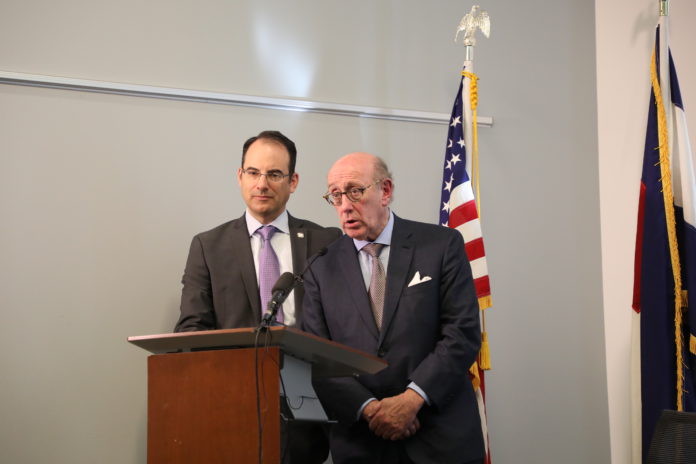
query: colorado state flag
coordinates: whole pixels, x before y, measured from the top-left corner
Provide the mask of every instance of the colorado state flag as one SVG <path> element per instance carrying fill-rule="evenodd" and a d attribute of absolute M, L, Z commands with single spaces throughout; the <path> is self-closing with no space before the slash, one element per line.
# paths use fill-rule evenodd
<path fill-rule="evenodd" d="M 635 261 L 633 308 L 640 317 L 640 384 L 642 455 L 645 461 L 657 419 L 663 409 L 696 411 L 696 391 L 694 387 L 696 340 L 696 307 L 689 311 L 689 300 L 696 301 L 696 208 L 694 162 L 688 138 L 684 110 L 674 65 L 668 46 L 667 17 L 661 16 L 656 33 L 656 39 L 651 65 L 651 93 L 641 181 Z"/>

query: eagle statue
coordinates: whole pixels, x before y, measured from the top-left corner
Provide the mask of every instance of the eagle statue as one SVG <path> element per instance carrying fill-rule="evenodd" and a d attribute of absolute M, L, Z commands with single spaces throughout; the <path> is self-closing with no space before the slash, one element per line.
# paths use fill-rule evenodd
<path fill-rule="evenodd" d="M 481 10 L 478 5 L 474 5 L 469 13 L 466 14 L 460 22 L 454 39 L 456 43 L 460 32 L 464 31 L 463 44 L 472 46 L 476 44 L 475 33 L 477 28 L 481 30 L 481 31 L 487 39 L 490 34 L 490 19 L 488 14 L 485 10 Z"/>

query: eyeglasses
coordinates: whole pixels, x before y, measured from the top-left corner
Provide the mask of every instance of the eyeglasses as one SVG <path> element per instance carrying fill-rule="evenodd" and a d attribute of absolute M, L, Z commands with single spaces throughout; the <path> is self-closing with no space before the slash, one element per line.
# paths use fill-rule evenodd
<path fill-rule="evenodd" d="M 342 196 L 345 195 L 348 200 L 352 202 L 356 202 L 360 201 L 363 196 L 365 191 L 372 186 L 376 185 L 382 182 L 382 179 L 364 187 L 353 187 L 343 192 L 339 191 L 331 192 L 323 196 L 323 197 L 330 205 L 335 206 L 340 206 L 342 203 Z"/>
<path fill-rule="evenodd" d="M 248 168 L 246 169 L 242 169 L 242 173 L 249 177 L 252 181 L 257 182 L 261 176 L 265 176 L 267 180 L 276 183 L 281 181 L 285 178 L 290 176 L 290 174 L 284 174 L 280 171 L 272 171 L 265 173 L 263 173 L 258 170 L 254 168 Z"/>

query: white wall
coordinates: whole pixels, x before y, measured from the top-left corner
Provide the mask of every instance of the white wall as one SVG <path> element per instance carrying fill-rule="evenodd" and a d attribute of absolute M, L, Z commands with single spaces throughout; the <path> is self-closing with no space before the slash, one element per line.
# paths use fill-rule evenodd
<path fill-rule="evenodd" d="M 602 239 L 602 268 L 603 272 L 608 392 L 613 463 L 631 463 L 630 364 L 630 347 L 632 320 L 631 300 L 633 288 L 633 265 L 639 188 L 650 90 L 649 77 L 650 58 L 654 41 L 654 29 L 657 23 L 658 2 L 653 0 L 621 0 L 609 2 L 596 1 L 598 120 Z M 692 128 L 696 127 L 693 109 L 696 104 L 696 59 L 691 51 L 696 40 L 696 31 L 693 27 L 693 19 L 696 15 L 696 5 L 692 2 L 672 0 L 671 5 L 671 47 L 676 66 L 688 120 Z M 696 141 L 693 128 L 690 135 L 692 147 Z"/>
<path fill-rule="evenodd" d="M 432 222 L 436 221 L 446 126 L 374 120 L 0 85 L 0 310 L 5 322 L 0 330 L 0 461 L 18 463 L 145 462 L 145 353 L 125 343 L 126 336 L 170 331 L 177 317 L 181 275 L 191 235 L 241 214 L 243 206 L 233 179 L 243 139 L 265 128 L 278 128 L 297 140 L 301 183 L 289 206 L 293 213 L 330 225 L 337 221 L 321 198 L 327 167 L 341 154 L 359 149 L 383 155 L 392 166 L 397 182 L 395 210 L 403 216 Z M 480 114 L 495 117 L 495 127 L 480 131 L 484 234 L 492 280 L 494 307 L 487 312 L 494 370 L 487 375 L 489 422 L 494 463 L 608 462 L 609 448 L 601 278 L 595 79 L 594 6 L 583 0 L 544 1 L 480 3 L 493 17 L 492 38 L 478 42 L 476 69 L 481 78 Z M 101 2 L 76 0 L 56 2 L 6 0 L 0 3 L 0 70 L 257 95 L 263 95 L 449 113 L 464 52 L 452 42 L 457 23 L 470 6 L 457 1 L 312 2 L 202 1 Z M 541 27 L 529 27 L 542 17 L 553 18 Z"/>
<path fill-rule="evenodd" d="M 609 449 L 604 368 L 604 348 L 599 235 L 595 81 L 591 75 L 595 68 L 594 9 L 590 2 L 574 1 L 551 2 L 533 1 L 484 4 L 495 20 L 491 40 L 481 45 L 477 65 L 482 92 L 491 92 L 482 97 L 482 113 L 495 116 L 495 127 L 486 135 L 482 158 L 483 226 L 492 277 L 493 309 L 487 311 L 494 365 L 489 385 L 493 459 L 499 463 L 609 462 Z"/>

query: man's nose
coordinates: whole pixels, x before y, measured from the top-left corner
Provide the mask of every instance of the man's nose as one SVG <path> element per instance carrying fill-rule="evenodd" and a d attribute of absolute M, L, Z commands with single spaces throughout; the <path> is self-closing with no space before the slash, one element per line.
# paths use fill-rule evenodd
<path fill-rule="evenodd" d="M 264 190 L 268 188 L 269 187 L 269 183 L 266 175 L 259 175 L 259 177 L 257 181 L 256 187 L 262 190 Z"/>
<path fill-rule="evenodd" d="M 346 198 L 343 198 L 341 204 L 337 206 L 336 207 L 337 211 L 339 214 L 351 212 L 353 209 L 353 203 Z"/>

